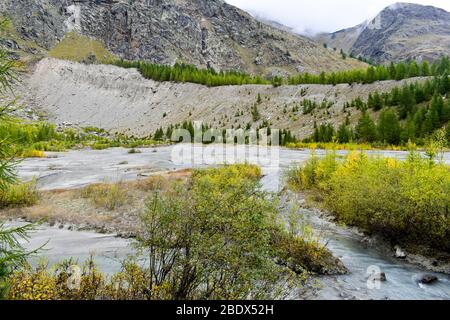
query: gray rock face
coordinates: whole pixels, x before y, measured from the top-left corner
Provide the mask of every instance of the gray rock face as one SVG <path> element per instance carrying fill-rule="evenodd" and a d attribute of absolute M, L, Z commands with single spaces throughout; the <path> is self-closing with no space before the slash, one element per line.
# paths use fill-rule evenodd
<path fill-rule="evenodd" d="M 2 0 L 0 4 L 0 13 L 10 16 L 17 30 L 24 39 L 32 40 L 41 46 L 50 49 L 69 31 L 76 31 L 102 41 L 110 51 L 123 58 L 133 60 L 141 59 L 163 64 L 172 64 L 178 60 L 202 67 L 210 66 L 220 70 L 233 69 L 254 73 L 265 74 L 282 71 L 292 73 L 301 68 L 311 72 L 346 69 L 357 66 L 359 62 L 348 59 L 344 60 L 338 55 L 327 50 L 313 41 L 267 25 L 258 21 L 246 13 L 220 0 L 52 0 Z"/>
<path fill-rule="evenodd" d="M 411 59 L 422 60 L 434 60 L 444 55 L 450 55 L 450 13 L 436 7 L 405 3 L 398 3 L 384 9 L 379 15 L 372 20 L 355 27 L 339 31 L 333 34 L 319 35 L 317 40 L 327 44 L 331 47 L 341 48 L 347 52 L 351 52 L 356 56 L 362 56 L 371 59 L 376 62 L 381 63 Z"/>
<path fill-rule="evenodd" d="M 11 18 L 17 30 L 24 40 L 31 40 L 44 47 L 49 48 L 54 45 L 57 41 L 63 37 L 65 32 L 64 23 L 66 18 L 62 9 L 63 1 L 60 2 L 60 7 L 55 6 L 50 0 L 39 1 L 33 0 L 23 0 L 19 1 L 7 0 L 0 2 L 0 12 L 5 15 Z"/>

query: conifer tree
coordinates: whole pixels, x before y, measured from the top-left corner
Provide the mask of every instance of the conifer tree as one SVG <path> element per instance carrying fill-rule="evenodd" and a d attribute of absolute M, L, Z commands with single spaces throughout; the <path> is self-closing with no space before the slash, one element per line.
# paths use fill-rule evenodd
<path fill-rule="evenodd" d="M 409 115 L 408 117 L 405 125 L 401 132 L 401 140 L 404 144 L 405 143 L 409 141 L 415 141 L 417 137 L 417 131 L 416 124 L 412 115 Z"/>
<path fill-rule="evenodd" d="M 389 68 L 390 79 L 396 79 L 396 77 L 397 73 L 396 68 L 393 62 L 391 62 Z"/>
<path fill-rule="evenodd" d="M 419 66 L 418 66 L 416 61 L 412 61 L 409 66 L 408 78 L 409 77 L 418 77 L 420 74 Z"/>
<path fill-rule="evenodd" d="M 416 103 L 415 98 L 410 86 L 407 85 L 403 86 L 403 87 L 401 91 L 399 103 L 399 115 L 400 119 L 404 119 L 407 117 L 408 113 L 411 113 Z"/>
<path fill-rule="evenodd" d="M 352 135 L 351 131 L 346 124 L 347 123 L 344 123 L 340 125 L 340 126 L 337 133 L 337 138 L 339 143 L 347 143 L 351 141 L 352 139 Z"/>
<path fill-rule="evenodd" d="M 442 95 L 444 95 L 450 92 L 450 81 L 449 76 L 447 71 L 445 71 L 442 76 L 442 77 L 439 78 L 439 90 Z"/>
<path fill-rule="evenodd" d="M 448 99 L 446 103 L 444 105 L 442 112 L 441 122 L 444 123 L 446 123 L 450 121 L 450 99 Z"/>
<path fill-rule="evenodd" d="M 378 111 L 382 109 L 383 107 L 383 100 L 380 94 L 379 94 L 377 90 L 373 95 L 371 94 L 369 94 L 368 103 L 368 108 L 375 110 L 373 111 Z"/>
<path fill-rule="evenodd" d="M 428 61 L 424 60 L 421 65 L 421 76 L 429 76 L 430 74 L 430 67 Z"/>
<path fill-rule="evenodd" d="M 7 279 L 16 268 L 27 265 L 27 259 L 31 253 L 26 252 L 20 240 L 27 240 L 29 232 L 33 230 L 35 226 L 31 224 L 20 227 L 6 228 L 3 223 L 0 223 L 0 301 L 6 294 L 8 287 Z M 17 183 L 16 179 L 14 153 L 12 149 L 12 144 L 10 138 L 0 139 L 0 194 L 8 190 L 12 184 Z M 6 51 L 0 49 L 0 95 L 4 94 L 5 90 L 10 88 L 15 77 L 14 69 L 15 65 L 14 61 Z M 11 109 L 9 105 L 5 106 L 0 106 L 0 124 L 10 117 Z M 0 22 L 0 32 L 4 25 L 5 21 Z"/>
<path fill-rule="evenodd" d="M 444 101 L 441 95 L 436 93 L 433 97 L 430 108 L 436 112 L 437 114 L 438 121 L 439 123 L 443 123 L 444 121 Z"/>
<path fill-rule="evenodd" d="M 385 109 L 380 113 L 380 118 L 378 124 L 378 136 L 380 141 L 388 143 L 388 144 L 397 145 L 400 143 L 400 132 L 401 134 L 400 125 L 396 113 L 391 109 Z"/>
<path fill-rule="evenodd" d="M 363 112 L 362 116 L 361 116 L 355 129 L 356 131 L 356 135 L 358 140 L 362 142 L 372 142 L 376 141 L 377 137 L 377 132 L 375 123 L 367 112 Z"/>
<path fill-rule="evenodd" d="M 439 128 L 440 124 L 439 118 L 438 114 L 436 110 L 429 108 L 425 116 L 425 119 L 423 124 L 422 133 L 424 136 L 432 134 L 435 130 Z"/>

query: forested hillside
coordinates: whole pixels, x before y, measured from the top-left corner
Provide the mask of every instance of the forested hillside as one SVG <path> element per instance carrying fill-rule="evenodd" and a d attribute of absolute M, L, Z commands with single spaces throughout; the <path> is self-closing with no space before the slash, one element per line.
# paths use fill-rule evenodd
<path fill-rule="evenodd" d="M 355 108 L 362 111 L 362 116 L 354 128 L 347 119 L 338 129 L 329 124 L 315 125 L 314 133 L 309 140 L 320 142 L 330 142 L 334 140 L 344 143 L 352 141 L 375 143 L 385 143 L 394 145 L 405 144 L 410 141 L 423 145 L 438 130 L 442 129 L 439 135 L 444 144 L 450 144 L 450 99 L 446 98 L 450 91 L 450 80 L 446 70 L 443 75 L 421 83 L 415 83 L 398 88 L 394 88 L 392 91 L 383 93 L 376 92 L 369 94 L 367 102 L 357 99 L 345 105 L 344 110 Z M 378 114 L 378 122 L 373 121 L 372 113 Z"/>

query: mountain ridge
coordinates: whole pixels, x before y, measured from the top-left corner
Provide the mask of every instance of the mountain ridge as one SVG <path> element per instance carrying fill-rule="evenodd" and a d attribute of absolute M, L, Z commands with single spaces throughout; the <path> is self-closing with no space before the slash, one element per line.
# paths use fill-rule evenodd
<path fill-rule="evenodd" d="M 328 34 L 320 34 L 314 38 L 319 42 L 324 43 L 333 48 L 341 49 L 357 57 L 361 56 L 376 63 L 396 62 L 408 60 L 434 60 L 450 53 L 450 13 L 440 8 L 403 2 L 399 2 L 385 8 L 373 19 L 362 23 L 354 27 L 341 30 Z"/>
<path fill-rule="evenodd" d="M 135 1 L 97 0 L 74 1 L 68 0 L 25 0 L 21 1 L 5 0 L 0 5 L 0 13 L 9 16 L 21 37 L 35 42 L 43 48 L 50 49 L 63 39 L 66 32 L 75 31 L 103 42 L 107 49 L 121 58 L 132 60 L 144 60 L 160 64 L 173 64 L 178 61 L 194 64 L 199 67 L 212 67 L 218 70 L 238 70 L 261 75 L 282 75 L 304 72 L 316 73 L 326 70 L 342 70 L 365 66 L 358 61 L 351 59 L 344 60 L 340 55 L 326 50 L 319 44 L 307 38 L 268 25 L 258 21 L 249 14 L 220 0 L 139 0 Z"/>

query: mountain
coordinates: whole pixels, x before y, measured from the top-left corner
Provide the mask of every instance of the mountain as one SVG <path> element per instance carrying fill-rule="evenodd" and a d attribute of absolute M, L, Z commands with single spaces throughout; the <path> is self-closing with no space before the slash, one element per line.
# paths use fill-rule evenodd
<path fill-rule="evenodd" d="M 344 59 L 338 54 L 325 49 L 322 45 L 304 37 L 268 25 L 257 20 L 247 13 L 220 0 L 48 0 L 2 0 L 0 4 L 0 15 L 9 17 L 12 21 L 15 33 L 19 35 L 21 41 L 32 42 L 45 50 L 49 50 L 59 43 L 68 32 L 76 32 L 100 41 L 112 53 L 122 58 L 132 60 L 144 60 L 161 64 L 172 64 L 178 61 L 195 64 L 200 67 L 213 67 L 219 70 L 238 70 L 266 75 L 273 74 L 290 74 L 298 72 L 317 72 L 325 70 L 340 70 L 365 66 L 355 59 Z"/>
<path fill-rule="evenodd" d="M 377 15 L 373 20 L 365 22 L 352 28 L 342 30 L 329 34 L 321 34 L 316 37 L 317 42 L 326 43 L 329 47 L 341 49 L 356 56 L 361 56 L 378 63 L 384 63 L 392 61 L 401 61 L 411 59 L 422 60 L 420 59 L 434 60 L 444 55 L 450 55 L 450 13 L 440 8 L 407 3 L 397 3 L 386 8 Z"/>
<path fill-rule="evenodd" d="M 285 25 L 280 22 L 266 17 L 256 12 L 249 12 L 255 19 L 265 24 L 273 27 L 277 29 L 291 33 L 296 33 L 294 29 Z"/>

